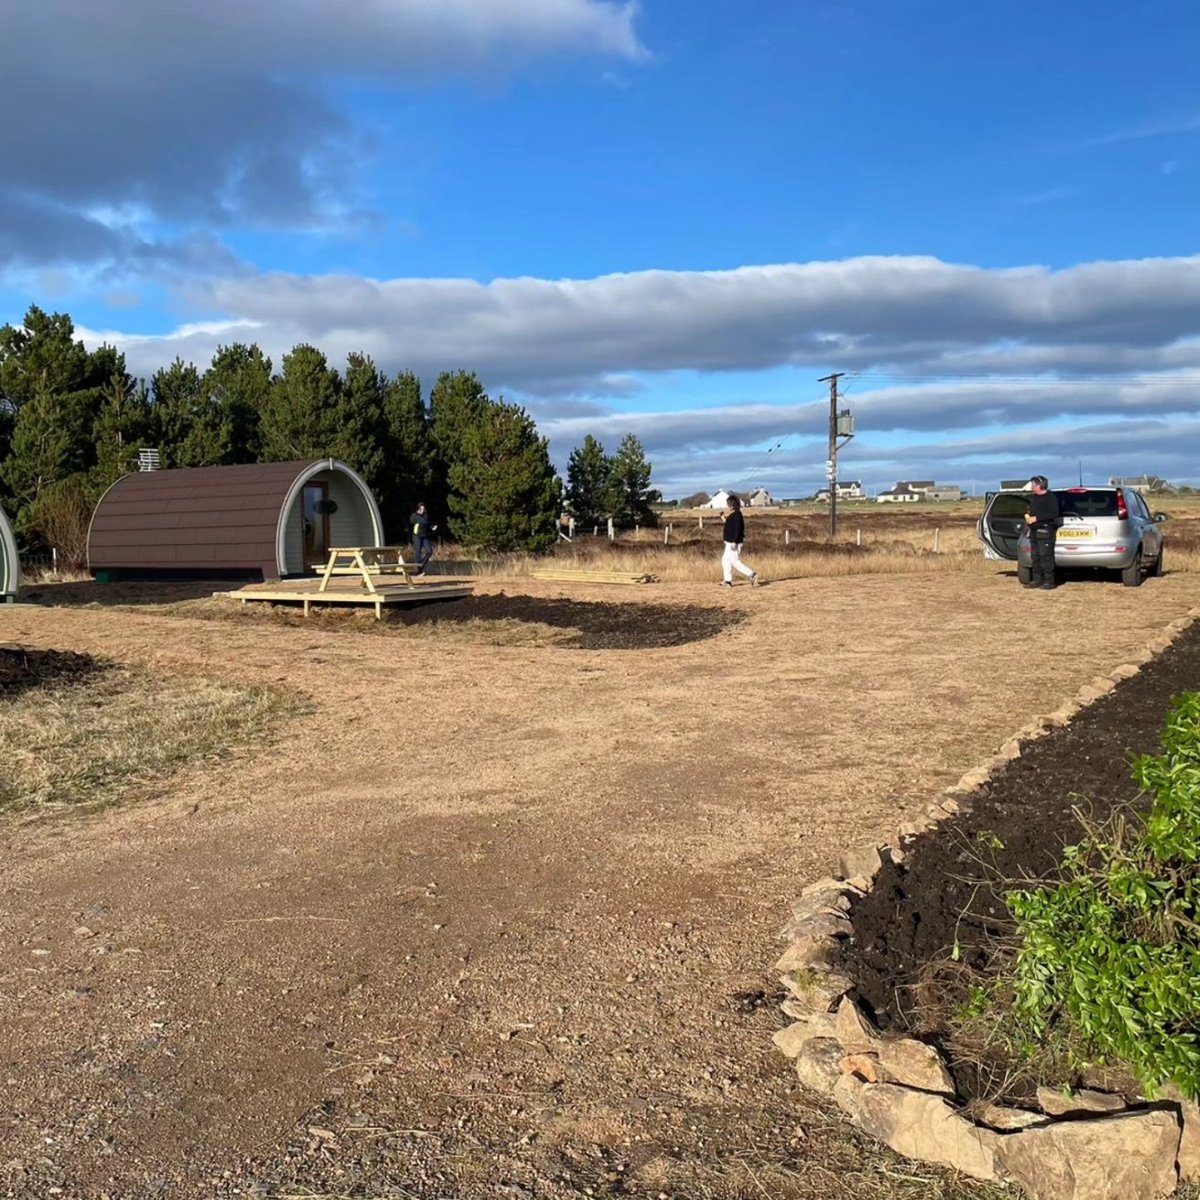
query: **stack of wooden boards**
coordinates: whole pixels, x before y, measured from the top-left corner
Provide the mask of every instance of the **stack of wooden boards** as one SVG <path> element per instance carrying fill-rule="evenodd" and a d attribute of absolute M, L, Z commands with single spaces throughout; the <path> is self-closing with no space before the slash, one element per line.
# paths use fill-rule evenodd
<path fill-rule="evenodd" d="M 548 582 L 563 582 L 609 584 L 644 584 L 658 582 L 658 577 L 649 572 L 637 573 L 598 569 L 590 569 L 559 567 L 547 567 L 533 570 L 532 575 L 533 580 Z"/>

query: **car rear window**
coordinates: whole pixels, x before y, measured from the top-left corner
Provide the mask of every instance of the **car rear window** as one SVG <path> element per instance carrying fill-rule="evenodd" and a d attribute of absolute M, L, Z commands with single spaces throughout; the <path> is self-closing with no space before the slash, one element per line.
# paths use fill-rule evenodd
<path fill-rule="evenodd" d="M 1060 507 L 1060 511 L 1063 515 L 1072 514 L 1083 518 L 1117 516 L 1118 512 L 1116 491 L 1111 489 L 1097 490 L 1087 490 L 1072 489 L 1056 491 Z"/>

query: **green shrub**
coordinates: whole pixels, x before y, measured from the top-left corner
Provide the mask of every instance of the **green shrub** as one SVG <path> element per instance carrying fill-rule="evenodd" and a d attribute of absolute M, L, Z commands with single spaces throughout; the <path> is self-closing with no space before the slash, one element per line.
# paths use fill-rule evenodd
<path fill-rule="evenodd" d="M 1064 851 L 1060 879 L 1050 886 L 1008 893 L 1008 904 L 1015 918 L 1020 942 L 1016 966 L 1016 1006 L 1036 1032 L 1066 1020 L 1102 1061 L 1121 1060 L 1134 1069 L 1148 1090 L 1172 1081 L 1188 1098 L 1200 1098 L 1200 815 L 1200 693 L 1186 693 L 1172 704 L 1160 755 L 1140 757 L 1134 764 L 1134 779 L 1153 799 L 1144 819 L 1121 813 L 1102 827 L 1088 826 L 1083 842 Z"/>

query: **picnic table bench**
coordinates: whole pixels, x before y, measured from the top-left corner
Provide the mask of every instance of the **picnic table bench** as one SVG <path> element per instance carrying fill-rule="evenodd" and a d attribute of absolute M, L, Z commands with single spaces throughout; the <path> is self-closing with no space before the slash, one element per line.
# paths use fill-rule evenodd
<path fill-rule="evenodd" d="M 384 575 L 400 575 L 411 589 L 417 589 L 410 576 L 421 573 L 422 566 L 404 559 L 404 547 L 396 546 L 330 547 L 328 560 L 321 572 L 321 580 L 318 591 L 325 592 L 332 577 L 336 575 L 359 576 L 366 590 L 372 593 L 377 591 L 373 577 Z"/>

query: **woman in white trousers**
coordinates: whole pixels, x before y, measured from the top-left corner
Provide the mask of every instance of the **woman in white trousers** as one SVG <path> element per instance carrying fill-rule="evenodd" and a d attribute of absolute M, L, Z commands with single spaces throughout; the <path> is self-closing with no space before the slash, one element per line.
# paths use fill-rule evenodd
<path fill-rule="evenodd" d="M 722 586 L 732 587 L 732 576 L 734 570 L 749 578 L 751 585 L 757 584 L 757 574 L 752 569 L 742 562 L 740 556 L 745 534 L 744 516 L 741 511 L 741 500 L 734 494 L 729 494 L 729 510 L 725 518 L 723 534 L 724 548 L 722 558 L 723 582 Z"/>

